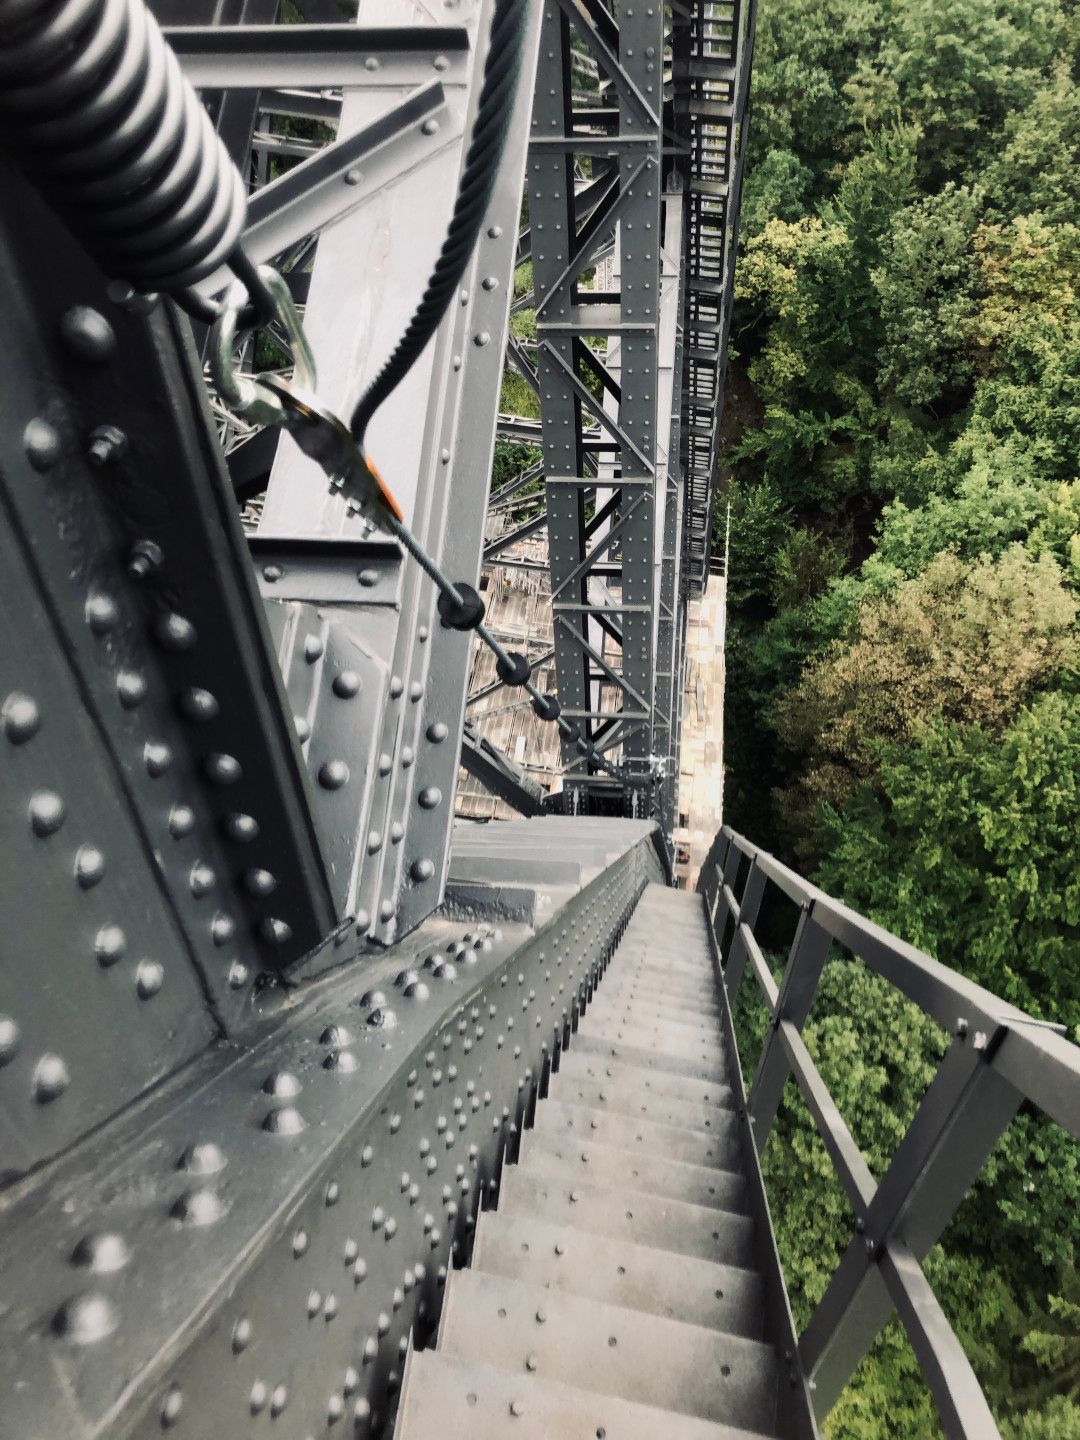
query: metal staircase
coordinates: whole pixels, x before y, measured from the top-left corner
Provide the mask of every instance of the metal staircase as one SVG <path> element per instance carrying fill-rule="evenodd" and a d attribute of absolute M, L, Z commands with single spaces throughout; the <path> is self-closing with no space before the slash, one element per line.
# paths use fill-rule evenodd
<path fill-rule="evenodd" d="M 435 1350 L 414 1352 L 406 1369 L 397 1429 L 400 1440 L 440 1437 L 643 1437 L 663 1434 L 674 1440 L 749 1440 L 752 1436 L 812 1433 L 812 1422 L 791 1413 L 797 1377 L 786 1377 L 767 1295 L 783 1300 L 767 1216 L 755 1207 L 753 1147 L 745 1145 L 741 1086 L 717 987 L 707 917 L 700 897 L 653 884 L 644 891 L 598 991 L 536 1110 L 516 1163 L 503 1170 L 497 1209 L 480 1216 L 470 1268 L 450 1273 Z"/>

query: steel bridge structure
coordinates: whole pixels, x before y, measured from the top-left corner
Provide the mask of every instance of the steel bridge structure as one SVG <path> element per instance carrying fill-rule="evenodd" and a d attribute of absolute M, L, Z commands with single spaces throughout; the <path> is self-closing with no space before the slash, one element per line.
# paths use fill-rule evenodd
<path fill-rule="evenodd" d="M 31 0 L 0 13 L 0 198 L 0 614 L 0 902 L 0 1438 L 114 1437 L 562 1436 L 811 1437 L 885 1322 L 899 1314 L 951 1437 L 998 1433 L 973 1372 L 920 1265 L 1021 1104 L 1080 1135 L 1080 1052 L 1064 1039 L 835 903 L 730 830 L 720 834 L 696 894 L 671 887 L 688 609 L 708 576 L 754 40 L 756 0 L 518 0 L 519 53 L 504 99 L 497 170 L 460 281 L 421 354 L 370 419 L 364 450 L 391 494 L 400 529 L 362 524 L 307 448 L 230 401 L 214 363 L 235 249 L 176 287 L 141 284 L 101 258 L 123 223 L 133 266 L 184 218 L 109 185 L 140 147 L 125 126 L 162 93 L 188 107 L 179 139 L 207 124 L 230 162 L 206 206 L 234 193 L 243 256 L 280 276 L 291 304 L 240 334 L 227 357 L 241 383 L 267 373 L 296 386 L 301 358 L 287 319 L 294 305 L 318 372 L 308 378 L 328 416 L 347 417 L 409 324 L 470 164 L 502 0 L 154 0 Z M 827 958 L 844 946 L 954 1037 L 886 1176 L 873 1178 L 800 1038 Z M 497 647 L 499 684 L 558 729 L 562 783 L 549 793 L 476 732 L 465 707 L 479 611 L 465 617 L 485 559 L 539 533 L 547 536 L 554 692 L 529 691 L 530 667 Z M 851 1244 L 812 1322 L 795 1332 L 758 1161 L 789 1078 L 799 1085 L 856 1216 Z M 739 1064 L 731 1009 L 754 977 L 770 1017 L 757 1070 Z M 793 900 L 799 919 L 779 983 L 755 934 L 771 892 Z M 462 766 L 524 817 L 481 825 L 454 819 Z M 520 473 L 491 491 L 495 443 L 530 446 Z M 92 86 L 96 104 L 124 104 L 123 124 L 89 131 L 78 107 Z M 485 515 L 520 495 L 523 511 L 504 539 L 485 545 Z M 528 416 L 501 408 L 507 366 L 536 399 Z"/>

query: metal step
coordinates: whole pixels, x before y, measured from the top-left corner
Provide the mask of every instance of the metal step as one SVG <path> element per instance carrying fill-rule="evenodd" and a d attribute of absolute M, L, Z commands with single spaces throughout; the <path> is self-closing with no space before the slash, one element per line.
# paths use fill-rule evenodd
<path fill-rule="evenodd" d="M 601 993 L 604 999 L 623 1001 L 647 1001 L 674 1018 L 689 1016 L 696 1019 L 708 1018 L 719 1024 L 721 1012 L 715 998 L 683 1001 L 673 997 L 665 988 L 648 984 L 644 981 L 626 982 L 618 978 L 612 978 L 611 983 L 603 985 Z"/>
<path fill-rule="evenodd" d="M 600 1082 L 607 1080 L 617 1087 L 625 1083 L 640 1085 L 648 1094 L 669 1100 L 682 1099 L 698 1104 L 730 1107 L 733 1102 L 731 1086 L 724 1084 L 717 1085 L 668 1072 L 659 1072 L 624 1061 L 590 1055 L 577 1046 L 563 1053 L 556 1075 Z"/>
<path fill-rule="evenodd" d="M 436 1350 L 409 1356 L 396 1430 L 400 1440 L 598 1440 L 767 1440 L 779 1431 L 780 1367 L 771 1343 L 743 1158 L 753 1147 L 735 1105 L 722 1010 L 700 898 L 649 885 L 565 1052 L 558 1056 L 530 1128 L 522 1134 L 517 1162 L 503 1167 L 497 1209 L 479 1215 L 469 1269 L 448 1276 Z"/>
<path fill-rule="evenodd" d="M 473 1268 L 679 1321 L 759 1339 L 764 1329 L 760 1277 L 751 1271 L 676 1254 L 669 1250 L 615 1240 L 568 1225 L 559 1225 L 508 1210 L 484 1213 L 479 1224 L 472 1262 Z"/>
<path fill-rule="evenodd" d="M 640 1083 L 581 1080 L 567 1073 L 562 1072 L 552 1077 L 548 1094 L 551 1099 L 624 1115 L 702 1131 L 722 1131 L 730 1129 L 733 1118 L 730 1111 L 725 1111 L 716 1106 L 702 1105 L 683 1099 L 675 1100 L 650 1093 Z"/>
<path fill-rule="evenodd" d="M 499 1203 L 500 1213 L 531 1215 L 558 1225 L 569 1225 L 585 1231 L 636 1244 L 659 1247 L 715 1263 L 749 1268 L 753 1262 L 751 1220 L 744 1214 L 700 1206 L 619 1186 L 607 1186 L 577 1181 L 569 1184 L 560 1178 L 539 1181 L 535 1174 L 511 1166 L 504 1174 Z"/>
<path fill-rule="evenodd" d="M 673 1035 L 679 1033 L 666 1027 L 679 1026 L 686 1030 L 685 1040 L 692 1044 L 699 1040 L 722 1045 L 722 1038 L 718 1020 L 714 1017 L 695 1016 L 689 1012 L 677 1017 L 664 1012 L 650 1001 L 636 997 L 624 1000 L 606 996 L 598 996 L 587 1013 L 592 1020 L 632 1026 L 650 1030 L 662 1025 L 666 1034 Z"/>
<path fill-rule="evenodd" d="M 711 1208 L 741 1212 L 745 1207 L 745 1183 L 742 1175 L 734 1171 L 701 1167 L 643 1154 L 629 1153 L 623 1148 L 600 1144 L 590 1140 L 584 1146 L 576 1137 L 533 1130 L 524 1135 L 518 1164 L 520 1168 L 539 1177 L 592 1184 L 617 1186 Z"/>
<path fill-rule="evenodd" d="M 759 1342 L 469 1269 L 452 1273 L 447 1286 L 438 1348 L 445 1353 L 523 1373 L 552 1378 L 584 1389 L 707 1419 L 769 1432 L 775 1421 L 778 1369 L 772 1348 Z"/>
<path fill-rule="evenodd" d="M 552 1133 L 571 1132 L 583 1141 L 594 1139 L 600 1143 L 619 1146 L 637 1153 L 646 1153 L 701 1166 L 724 1166 L 738 1154 L 734 1115 L 725 1116 L 727 1126 L 713 1133 L 610 1113 L 593 1107 L 548 1098 L 537 1106 L 536 1128 L 545 1127 Z"/>
<path fill-rule="evenodd" d="M 572 1046 L 577 1052 L 605 1059 L 621 1059 L 638 1067 L 660 1074 L 671 1074 L 695 1079 L 703 1083 L 726 1084 L 728 1074 L 726 1061 L 718 1059 L 711 1063 L 704 1063 L 693 1057 L 660 1053 L 652 1049 L 602 1035 L 592 1035 L 578 1027 Z"/>
<path fill-rule="evenodd" d="M 599 1435 L 618 1440 L 746 1440 L 763 1440 L 761 1433 L 710 1422 L 584 1390 L 525 1372 L 518 1374 L 433 1351 L 411 1353 L 405 1372 L 397 1434 L 404 1440 L 505 1440 L 508 1434 L 515 1440 L 595 1440 Z"/>
<path fill-rule="evenodd" d="M 599 1016 L 595 1018 L 587 1012 L 578 1027 L 579 1032 L 614 1045 L 624 1044 L 639 1050 L 656 1054 L 673 1055 L 711 1070 L 722 1070 L 726 1058 L 719 1039 L 699 1039 L 695 1041 L 666 1023 L 657 1021 L 655 1025 L 631 1024 Z"/>

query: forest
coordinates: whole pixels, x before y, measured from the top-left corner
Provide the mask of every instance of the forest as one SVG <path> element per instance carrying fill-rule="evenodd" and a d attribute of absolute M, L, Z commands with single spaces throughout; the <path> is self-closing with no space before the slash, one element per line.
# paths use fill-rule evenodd
<path fill-rule="evenodd" d="M 761 0 L 730 370 L 723 423 L 724 478 L 715 518 L 720 547 L 730 502 L 726 821 L 851 905 L 1001 996 L 1080 1039 L 1080 681 L 1077 617 L 1080 555 L 1080 5 L 1061 0 Z M 1080 1170 L 1076 1144 L 1037 1115 L 1020 1112 L 925 1267 L 1009 1440 L 1080 1440 Z M 948 1038 L 854 962 L 830 960 L 805 1038 L 876 1175 L 881 1174 L 927 1085 Z M 792 1085 L 766 1153 L 766 1179 L 798 1322 L 805 1325 L 852 1233 L 852 1216 Z M 884 1332 L 825 1426 L 831 1440 L 923 1440 L 942 1431 L 905 1335 L 895 1323 Z M 764 1020 L 747 1005 L 738 1020 L 748 1046 Z"/>

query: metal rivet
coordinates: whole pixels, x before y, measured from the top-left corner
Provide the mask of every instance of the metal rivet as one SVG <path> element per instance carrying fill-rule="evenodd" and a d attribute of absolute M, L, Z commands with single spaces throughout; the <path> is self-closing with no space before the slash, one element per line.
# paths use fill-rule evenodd
<path fill-rule="evenodd" d="M 277 1070 L 268 1075 L 262 1086 L 263 1093 L 279 1098 L 293 1098 L 301 1092 L 302 1086 L 296 1075 L 287 1070 Z"/>
<path fill-rule="evenodd" d="M 32 795 L 29 803 L 28 812 L 31 827 L 36 835 L 43 838 L 56 833 L 62 826 L 66 817 L 66 808 L 62 799 L 56 792 L 49 790 L 39 790 Z"/>
<path fill-rule="evenodd" d="M 64 313 L 60 322 L 60 335 L 65 347 L 72 356 L 89 363 L 102 363 L 112 358 L 117 348 L 115 332 L 107 319 L 98 311 L 88 306 L 74 306 Z"/>
<path fill-rule="evenodd" d="M 232 756 L 226 753 L 214 752 L 207 756 L 203 764 L 204 773 L 211 782 L 220 786 L 228 786 L 239 782 L 243 773 L 239 762 Z"/>
<path fill-rule="evenodd" d="M 200 1228 L 209 1226 L 217 1222 L 224 1212 L 222 1204 L 216 1193 L 211 1189 L 204 1187 L 186 1192 L 175 1201 L 171 1210 L 172 1217 L 184 1224 Z"/>
<path fill-rule="evenodd" d="M 223 1150 L 215 1142 L 195 1142 L 183 1152 L 177 1167 L 189 1174 L 206 1176 L 218 1173 L 225 1168 L 227 1162 Z"/>
<path fill-rule="evenodd" d="M 324 642 L 320 636 L 313 634 L 308 634 L 304 642 L 304 655 L 307 663 L 314 663 L 324 654 Z"/>
<path fill-rule="evenodd" d="M 39 731 L 41 720 L 40 711 L 36 701 L 29 695 L 15 690 L 6 697 L 0 715 L 6 737 L 10 743 L 17 745 L 29 741 Z"/>
<path fill-rule="evenodd" d="M 154 626 L 154 637 L 161 648 L 174 653 L 183 653 L 191 651 L 197 643 L 197 632 L 193 624 L 186 617 L 174 612 L 159 617 Z"/>
<path fill-rule="evenodd" d="M 181 839 L 190 834 L 195 827 L 196 819 L 194 812 L 188 805 L 174 805 L 170 811 L 168 824 L 170 833 L 174 839 Z"/>
<path fill-rule="evenodd" d="M 122 671 L 117 675 L 116 686 L 118 698 L 122 706 L 126 709 L 132 710 L 138 708 L 144 701 L 148 692 L 148 682 L 142 673 L 135 671 Z"/>
<path fill-rule="evenodd" d="M 216 882 L 216 875 L 212 868 L 203 861 L 198 861 L 192 866 L 189 876 L 189 887 L 194 897 L 200 898 L 211 890 Z"/>
<path fill-rule="evenodd" d="M 109 633 L 119 622 L 120 616 L 119 607 L 111 595 L 99 592 L 89 596 L 84 609 L 85 622 L 93 633 L 100 636 Z"/>
<path fill-rule="evenodd" d="M 115 1233 L 104 1232 L 83 1237 L 74 1248 L 71 1258 L 73 1264 L 99 1274 L 109 1274 L 118 1272 L 126 1266 L 130 1259 L 130 1251 L 123 1237 Z"/>
<path fill-rule="evenodd" d="M 159 962 L 143 960 L 136 969 L 136 988 L 138 996 L 142 999 L 148 999 L 158 994 L 164 983 L 165 974 L 164 967 Z"/>
<path fill-rule="evenodd" d="M 116 1329 L 117 1317 L 109 1300 L 103 1295 L 92 1292 L 71 1298 L 54 1315 L 52 1326 L 55 1333 L 78 1344 L 91 1344 L 102 1340 Z"/>
<path fill-rule="evenodd" d="M 207 689 L 199 687 L 190 687 L 182 693 L 179 702 L 181 713 L 190 720 L 199 723 L 205 723 L 217 718 L 220 708 L 217 698 Z"/>
<path fill-rule="evenodd" d="M 252 1326 L 250 1320 L 246 1317 L 241 1317 L 234 1325 L 231 1338 L 231 1348 L 235 1354 L 240 1354 L 249 1345 L 252 1335 Z"/>
<path fill-rule="evenodd" d="M 15 1058 L 20 1046 L 20 1034 L 18 1026 L 14 1019 L 8 1016 L 0 1015 L 0 1067 L 7 1065 Z"/>
<path fill-rule="evenodd" d="M 432 860 L 424 858 L 414 861 L 410 869 L 411 878 L 418 883 L 422 883 L 431 879 L 435 873 L 435 867 Z"/>
<path fill-rule="evenodd" d="M 437 786 L 429 786 L 419 791 L 418 802 L 421 808 L 430 810 L 438 807 L 442 800 L 442 792 Z"/>
<path fill-rule="evenodd" d="M 222 824 L 227 837 L 238 843 L 249 843 L 258 837 L 260 828 L 257 822 L 252 816 L 237 812 L 227 816 Z"/>
<path fill-rule="evenodd" d="M 287 1106 L 270 1111 L 263 1121 L 262 1128 L 271 1134 L 290 1136 L 295 1135 L 306 1129 L 306 1124 L 296 1107 Z"/>
<path fill-rule="evenodd" d="M 34 418 L 26 426 L 23 433 L 23 443 L 24 451 L 31 466 L 40 473 L 47 471 L 59 461 L 62 453 L 62 444 L 60 435 L 56 428 L 48 422 L 39 418 Z"/>
<path fill-rule="evenodd" d="M 355 697 L 359 693 L 362 684 L 360 676 L 352 670 L 345 670 L 336 676 L 333 683 L 333 692 L 339 698 L 347 699 Z"/>
<path fill-rule="evenodd" d="M 318 771 L 318 782 L 325 789 L 333 791 L 340 789 L 348 783 L 350 778 L 349 766 L 342 760 L 325 761 Z"/>
<path fill-rule="evenodd" d="M 436 744 L 442 743 L 447 737 L 449 732 L 447 726 L 442 722 L 435 722 L 428 727 L 426 733 L 427 738 L 431 743 Z"/>
<path fill-rule="evenodd" d="M 243 879 L 244 887 L 250 895 L 259 898 L 265 898 L 276 890 L 278 883 L 277 879 L 270 871 L 260 868 L 254 868 L 245 872 Z"/>
<path fill-rule="evenodd" d="M 223 946 L 229 942 L 235 933 L 235 922 L 232 916 L 224 912 L 218 912 L 214 917 L 211 923 L 211 936 L 213 944 L 217 947 Z"/>
<path fill-rule="evenodd" d="M 92 845 L 83 845 L 76 853 L 75 876 L 80 888 L 88 889 L 98 884 L 104 875 L 106 867 L 105 858 L 101 851 Z"/>
<path fill-rule="evenodd" d="M 151 778 L 158 778 L 168 771 L 173 761 L 173 753 L 170 747 L 162 742 L 147 742 L 144 747 L 143 756 L 146 769 Z"/>

